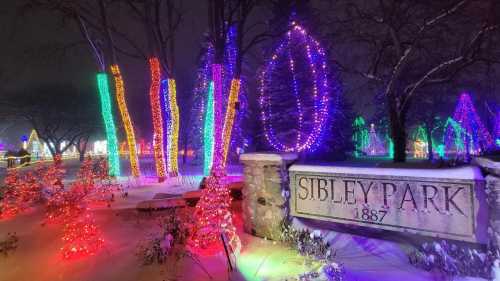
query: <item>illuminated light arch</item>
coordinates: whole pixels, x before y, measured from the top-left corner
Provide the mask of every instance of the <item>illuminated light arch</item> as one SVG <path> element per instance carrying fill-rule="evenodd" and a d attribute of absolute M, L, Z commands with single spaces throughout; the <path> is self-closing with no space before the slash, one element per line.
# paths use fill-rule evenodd
<path fill-rule="evenodd" d="M 107 141 L 107 147 L 109 170 L 109 174 L 112 176 L 120 176 L 120 166 L 118 150 L 118 143 L 116 135 L 116 130 L 113 118 L 109 91 L 108 78 L 106 73 L 98 73 L 97 78 L 99 93 L 101 104 L 101 110 L 105 126 L 106 137 Z"/>
<path fill-rule="evenodd" d="M 328 118 L 329 108 L 329 87 L 327 77 L 326 57 L 325 52 L 317 41 L 308 34 L 304 28 L 293 22 L 291 28 L 287 33 L 285 38 L 275 51 L 261 74 L 260 83 L 260 92 L 259 103 L 261 110 L 261 119 L 263 124 L 265 137 L 269 144 L 277 151 L 290 152 L 312 151 L 318 146 Z M 273 90 L 284 93 L 282 89 L 271 87 L 277 82 L 272 80 L 275 73 L 282 73 L 284 69 L 278 69 L 278 67 L 288 63 L 288 71 L 291 75 L 291 87 L 290 91 L 293 94 L 297 109 L 297 117 L 298 129 L 296 134 L 294 143 L 284 143 L 280 141 L 278 135 L 273 127 L 273 115 L 272 108 L 273 98 L 270 92 Z M 305 74 L 300 77 L 296 74 L 299 61 L 295 60 L 300 53 L 293 50 L 304 50 L 303 56 L 307 62 L 309 73 L 306 80 Z M 304 98 L 308 96 L 312 96 L 312 109 L 310 114 L 306 114 L 306 104 Z M 306 123 L 303 117 L 312 115 L 312 123 L 307 130 L 305 127 Z M 299 86 L 307 83 L 311 84 L 309 88 Z M 284 91 L 289 92 L 288 88 Z"/>
<path fill-rule="evenodd" d="M 163 181 L 166 175 L 165 172 L 166 168 L 165 165 L 165 161 L 163 141 L 163 122 L 159 92 L 160 88 L 160 81 L 161 75 L 160 64 L 157 57 L 153 57 L 149 59 L 150 70 L 151 72 L 151 83 L 149 95 L 152 115 L 153 131 L 153 147 L 155 162 L 156 170 L 159 181 Z"/>
<path fill-rule="evenodd" d="M 213 143 L 214 123 L 214 83 L 210 80 L 208 88 L 207 100 L 205 116 L 204 129 L 203 136 L 204 134 L 204 144 L 203 142 L 204 150 L 204 175 L 207 176 L 209 175 L 212 167 L 214 142 Z"/>
<path fill-rule="evenodd" d="M 133 124 L 130 117 L 127 106 L 125 98 L 125 92 L 123 79 L 118 65 L 111 65 L 111 71 L 114 77 L 115 83 L 116 96 L 122 120 L 124 127 L 128 145 L 129 158 L 131 169 L 132 176 L 136 177 L 140 177 L 140 171 L 138 158 L 137 151 L 136 141 Z"/>

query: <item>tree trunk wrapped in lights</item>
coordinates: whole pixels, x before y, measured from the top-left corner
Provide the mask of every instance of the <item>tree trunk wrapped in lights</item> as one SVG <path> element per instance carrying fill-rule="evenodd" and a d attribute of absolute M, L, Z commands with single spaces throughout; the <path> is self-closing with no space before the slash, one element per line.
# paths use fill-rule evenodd
<path fill-rule="evenodd" d="M 211 170 L 213 161 L 214 145 L 214 141 L 213 137 L 214 133 L 214 84 L 211 80 L 208 85 L 206 108 L 205 112 L 204 125 L 204 129 L 203 133 L 204 137 L 203 139 L 204 155 L 204 175 L 207 176 L 209 175 Z"/>
<path fill-rule="evenodd" d="M 223 131 L 223 105 L 224 105 L 222 89 L 222 64 L 212 64 L 212 75 L 214 86 L 214 135 L 213 133 L 214 145 L 212 171 L 221 171 L 223 168 L 223 141 L 222 137 Z"/>
<path fill-rule="evenodd" d="M 167 131 L 169 148 L 168 155 L 168 171 L 171 176 L 178 176 L 178 155 L 179 121 L 179 111 L 177 101 L 176 83 L 174 79 L 168 79 L 168 100 L 169 104 L 168 108 L 170 111 L 170 122 L 169 131 Z"/>
<path fill-rule="evenodd" d="M 165 175 L 166 170 L 164 150 L 163 139 L 163 134 L 164 130 L 163 125 L 163 120 L 161 112 L 160 96 L 159 96 L 161 72 L 160 67 L 160 63 L 156 57 L 149 58 L 149 62 L 151 73 L 151 85 L 149 94 L 151 107 L 153 127 L 153 146 L 156 170 L 159 181 L 163 181 L 165 179 L 166 173 Z"/>
<path fill-rule="evenodd" d="M 128 145 L 129 159 L 131 167 L 131 172 L 134 177 L 140 177 L 140 172 L 139 163 L 137 154 L 136 141 L 133 125 L 129 114 L 125 98 L 125 93 L 124 84 L 120 70 L 119 65 L 112 65 L 111 70 L 114 77 L 115 83 L 116 96 L 118 104 L 119 109 L 121 114 L 122 121 L 124 125 Z"/>
<path fill-rule="evenodd" d="M 234 79 L 231 81 L 231 85 L 229 97 L 227 105 L 225 118 L 222 136 L 223 140 L 223 156 L 222 165 L 225 169 L 227 162 L 227 158 L 231 140 L 233 126 L 235 118 L 236 110 L 236 106 L 238 101 L 238 97 L 240 89 L 240 79 Z"/>
<path fill-rule="evenodd" d="M 99 93 L 101 102 L 102 114 L 105 126 L 106 135 L 107 143 L 107 148 L 108 160 L 110 168 L 110 175 L 115 176 L 120 176 L 120 166 L 118 150 L 118 141 L 116 135 L 116 131 L 112 110 L 109 91 L 108 78 L 106 73 L 98 73 L 97 77 Z"/>

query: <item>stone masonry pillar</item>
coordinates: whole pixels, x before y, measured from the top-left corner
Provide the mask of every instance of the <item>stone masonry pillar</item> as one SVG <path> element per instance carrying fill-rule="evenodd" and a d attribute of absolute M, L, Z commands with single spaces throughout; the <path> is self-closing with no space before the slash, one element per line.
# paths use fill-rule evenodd
<path fill-rule="evenodd" d="M 473 163 L 481 167 L 483 172 L 487 174 L 485 178 L 486 184 L 486 190 L 489 213 L 489 219 L 488 232 L 490 244 L 494 251 L 500 252 L 500 161 L 496 161 L 486 158 L 482 157 L 474 158 Z"/>
<path fill-rule="evenodd" d="M 270 239 L 277 240 L 280 238 L 281 226 L 288 215 L 289 182 L 288 177 L 288 168 L 297 158 L 297 154 L 259 153 L 248 153 L 240 156 L 240 160 L 244 165 L 244 186 L 242 191 L 243 197 L 242 205 L 243 209 L 244 230 L 253 235 Z"/>

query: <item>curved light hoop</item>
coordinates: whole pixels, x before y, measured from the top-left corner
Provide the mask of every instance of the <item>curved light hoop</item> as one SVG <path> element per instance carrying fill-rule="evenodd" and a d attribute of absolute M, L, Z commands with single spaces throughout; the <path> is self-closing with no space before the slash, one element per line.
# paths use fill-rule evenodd
<path fill-rule="evenodd" d="M 290 152 L 298 152 L 306 150 L 312 150 L 316 148 L 323 133 L 328 115 L 329 107 L 329 89 L 327 77 L 326 55 L 319 43 L 309 35 L 303 28 L 298 25 L 294 24 L 292 30 L 288 31 L 285 41 L 281 43 L 275 51 L 262 73 L 259 102 L 261 107 L 261 118 L 264 126 L 265 136 L 269 144 L 275 149 L 279 151 Z M 266 94 L 267 90 L 266 80 L 270 80 L 270 76 L 276 67 L 276 62 L 278 58 L 284 55 L 288 56 L 290 71 L 292 71 L 294 92 L 299 113 L 299 128 L 303 127 L 303 119 L 302 103 L 295 76 L 295 71 L 293 55 L 289 48 L 290 44 L 294 37 L 298 37 L 306 47 L 306 52 L 313 84 L 312 88 L 314 104 L 313 125 L 309 134 L 302 136 L 303 132 L 298 133 L 296 138 L 295 145 L 288 145 L 279 141 L 275 133 L 271 123 L 271 99 L 270 95 Z"/>
<path fill-rule="evenodd" d="M 125 98 L 125 92 L 123 79 L 118 65 L 111 65 L 111 71 L 114 77 L 115 83 L 115 88 L 118 105 L 121 114 L 122 122 L 123 122 L 127 139 L 129 154 L 129 159 L 131 167 L 131 172 L 134 177 L 140 177 L 140 172 L 139 163 L 137 154 L 136 141 L 133 125 L 129 114 Z"/>

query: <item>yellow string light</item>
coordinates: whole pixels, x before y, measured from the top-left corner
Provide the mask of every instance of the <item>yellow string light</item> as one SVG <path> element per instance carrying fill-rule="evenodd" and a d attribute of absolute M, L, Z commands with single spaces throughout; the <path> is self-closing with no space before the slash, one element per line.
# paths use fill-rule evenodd
<path fill-rule="evenodd" d="M 238 97 L 240 88 L 241 80 L 239 79 L 232 79 L 231 84 L 230 93 L 226 113 L 224 122 L 223 133 L 223 161 L 222 166 L 225 167 L 227 159 L 228 152 L 230 144 L 233 124 L 234 124 L 236 104 L 238 101 Z"/>
<path fill-rule="evenodd" d="M 173 79 L 168 79 L 169 95 L 168 94 L 169 100 L 169 106 L 171 113 L 171 132 L 168 132 L 169 136 L 169 146 L 170 150 L 168 155 L 170 159 L 169 164 L 169 172 L 174 176 L 178 175 L 178 146 L 179 124 L 179 111 L 176 98 L 176 81 Z"/>
<path fill-rule="evenodd" d="M 136 147 L 136 142 L 133 125 L 129 114 L 125 98 L 125 92 L 124 85 L 121 73 L 118 65 L 112 65 L 111 70 L 114 77 L 115 83 L 116 96 L 118 104 L 125 130 L 129 151 L 129 159 L 131 167 L 131 172 L 134 177 L 140 177 L 140 171 Z"/>

